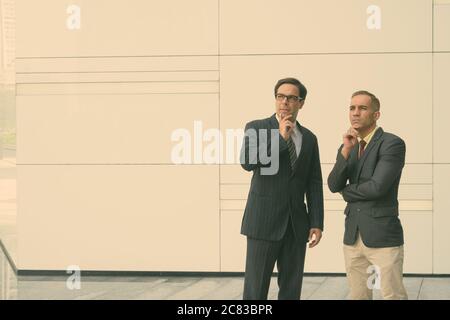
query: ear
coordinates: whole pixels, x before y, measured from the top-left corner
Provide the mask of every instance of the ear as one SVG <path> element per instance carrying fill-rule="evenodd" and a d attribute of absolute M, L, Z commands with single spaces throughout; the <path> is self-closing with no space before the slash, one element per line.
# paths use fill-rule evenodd
<path fill-rule="evenodd" d="M 375 111 L 377 112 L 374 112 L 373 116 L 375 121 L 379 121 L 378 120 L 380 117 L 380 111 Z"/>
<path fill-rule="evenodd" d="M 303 109 L 302 108 L 304 104 L 305 100 L 301 100 L 299 103 L 299 109 Z"/>

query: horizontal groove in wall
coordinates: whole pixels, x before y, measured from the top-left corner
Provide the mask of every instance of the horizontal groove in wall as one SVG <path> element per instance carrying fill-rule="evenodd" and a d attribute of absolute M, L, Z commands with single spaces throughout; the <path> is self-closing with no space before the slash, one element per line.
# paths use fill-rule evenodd
<path fill-rule="evenodd" d="M 72 95 L 95 94 L 130 94 L 153 93 L 159 93 L 163 92 L 180 94 L 181 93 L 195 93 L 199 92 L 212 93 L 219 93 L 219 83 L 215 81 L 213 82 L 181 82 L 177 82 L 163 83 L 162 82 L 144 83 L 94 83 L 90 84 L 86 83 L 68 84 L 18 84 L 16 87 L 16 96 L 39 95 Z"/>
<path fill-rule="evenodd" d="M 433 210 L 433 200 L 404 200 L 399 202 L 399 211 L 424 211 L 428 212 Z M 220 210 L 244 210 L 246 205 L 246 200 L 220 200 Z M 344 210 L 346 205 L 345 201 L 341 200 L 328 200 L 324 202 L 325 211 L 334 210 Z"/>
<path fill-rule="evenodd" d="M 184 71 L 178 72 L 172 71 L 168 72 L 156 71 L 150 72 L 95 72 L 90 73 L 86 72 L 78 73 L 32 73 L 16 74 L 16 84 L 27 84 L 50 83 L 56 84 L 59 83 L 127 83 L 150 82 L 199 82 L 203 81 L 205 82 L 218 81 L 219 77 L 219 71 Z"/>
<path fill-rule="evenodd" d="M 18 75 L 24 74 L 41 73 L 90 73 L 113 72 L 153 72 L 200 72 L 219 71 L 218 56 L 179 56 L 175 57 L 165 56 L 158 57 L 95 57 L 79 58 L 75 57 L 55 58 L 37 58 L 23 59 L 17 58 L 15 67 Z"/>

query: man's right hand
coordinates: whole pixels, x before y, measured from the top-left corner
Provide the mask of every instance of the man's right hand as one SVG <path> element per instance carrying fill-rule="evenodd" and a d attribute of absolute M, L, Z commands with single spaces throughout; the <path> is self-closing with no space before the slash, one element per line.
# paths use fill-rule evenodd
<path fill-rule="evenodd" d="M 286 115 L 281 113 L 279 127 L 280 134 L 286 142 L 289 139 L 294 129 L 294 125 L 295 125 L 292 121 L 292 115 L 290 114 Z"/>
<path fill-rule="evenodd" d="M 347 160 L 353 147 L 357 144 L 358 140 L 357 141 L 358 133 L 354 128 L 350 127 L 346 133 L 344 133 L 343 138 L 343 147 L 341 151 L 342 156 Z"/>

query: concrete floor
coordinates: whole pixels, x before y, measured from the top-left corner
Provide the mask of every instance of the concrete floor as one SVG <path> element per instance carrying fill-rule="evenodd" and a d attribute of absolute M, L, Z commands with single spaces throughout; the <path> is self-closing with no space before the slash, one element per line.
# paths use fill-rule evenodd
<path fill-rule="evenodd" d="M 238 300 L 242 298 L 243 277 L 109 277 L 85 276 L 81 278 L 81 289 L 69 290 L 66 283 L 69 276 L 16 276 L 3 253 L 0 253 L 0 299 L 62 299 L 66 300 L 79 299 L 155 299 L 162 300 L 166 299 L 175 300 L 179 299 L 194 300 Z M 348 294 L 348 287 L 345 277 L 328 277 L 306 276 L 304 281 L 301 299 L 326 300 L 334 300 L 346 299 Z M 405 277 L 404 281 L 410 300 L 423 299 L 441 299 L 450 300 L 450 278 L 439 278 Z M 268 299 L 277 299 L 277 289 L 276 278 L 273 276 Z M 374 299 L 380 299 L 379 291 L 374 290 Z"/>

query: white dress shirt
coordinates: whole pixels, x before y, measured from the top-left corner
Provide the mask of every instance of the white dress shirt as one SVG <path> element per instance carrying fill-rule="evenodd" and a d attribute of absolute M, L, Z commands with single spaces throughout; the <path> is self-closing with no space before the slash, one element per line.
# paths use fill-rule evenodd
<path fill-rule="evenodd" d="M 297 120 L 295 123 L 295 127 L 291 135 L 293 141 L 295 146 L 297 157 L 298 157 L 301 151 L 302 141 L 302 134 L 298 127 L 298 123 Z M 277 121 L 279 122 L 280 120 L 278 114 L 276 114 Z"/>

